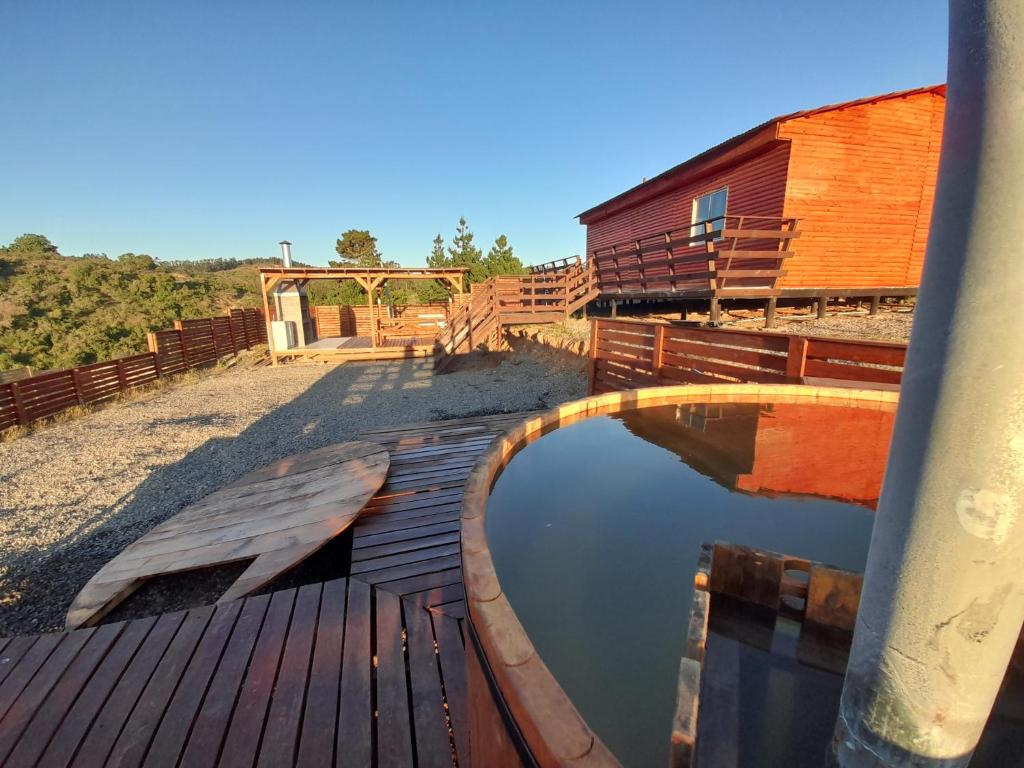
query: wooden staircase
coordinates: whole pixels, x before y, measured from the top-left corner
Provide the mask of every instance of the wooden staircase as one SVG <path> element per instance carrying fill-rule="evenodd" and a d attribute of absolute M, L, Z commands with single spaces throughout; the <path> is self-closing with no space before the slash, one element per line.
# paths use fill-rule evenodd
<path fill-rule="evenodd" d="M 441 333 L 435 346 L 435 371 L 442 371 L 450 366 L 455 356 L 481 350 L 496 351 L 503 343 L 502 329 L 507 325 L 552 323 L 564 320 L 598 296 L 593 264 L 576 259 L 532 267 L 526 275 L 493 277 L 481 284 L 473 285 L 470 299 L 452 312 L 449 324 Z"/>

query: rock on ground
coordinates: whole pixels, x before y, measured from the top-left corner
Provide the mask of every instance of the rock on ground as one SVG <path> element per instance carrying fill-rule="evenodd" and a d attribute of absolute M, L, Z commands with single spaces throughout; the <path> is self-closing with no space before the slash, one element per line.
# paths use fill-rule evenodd
<path fill-rule="evenodd" d="M 551 365 L 550 361 L 519 354 L 504 356 L 498 366 L 434 375 L 429 361 L 350 363 L 334 367 L 303 365 L 230 369 L 191 383 L 172 386 L 135 401 L 117 404 L 80 419 L 43 428 L 17 440 L 0 444 L 0 636 L 61 629 L 66 609 L 79 589 L 104 563 L 159 522 L 247 472 L 285 456 L 350 439 L 369 428 L 474 415 L 542 409 L 585 395 L 585 377 L 576 369 Z"/>

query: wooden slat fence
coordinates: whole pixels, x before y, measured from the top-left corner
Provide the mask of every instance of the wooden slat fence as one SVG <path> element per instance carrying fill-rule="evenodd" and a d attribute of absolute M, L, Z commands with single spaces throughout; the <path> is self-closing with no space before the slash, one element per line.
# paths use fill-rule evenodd
<path fill-rule="evenodd" d="M 363 336 L 371 336 L 371 326 L 369 310 L 368 306 L 352 306 L 314 305 L 309 308 L 316 324 L 317 338 Z"/>
<path fill-rule="evenodd" d="M 262 312 L 256 309 L 235 309 L 224 316 L 196 320 L 176 321 L 175 328 L 148 333 L 149 352 L 58 371 L 49 372 L 0 384 L 0 431 L 48 417 L 74 406 L 103 402 L 125 391 L 197 366 L 212 363 L 220 357 L 266 342 L 266 332 Z"/>
<path fill-rule="evenodd" d="M 426 337 L 435 335 L 447 323 L 449 316 L 449 306 L 446 301 L 433 304 L 384 306 L 378 308 L 377 322 L 381 330 L 381 338 L 406 337 Z M 317 338 L 363 336 L 371 336 L 371 320 L 368 306 L 362 305 L 349 306 L 343 305 L 313 305 L 310 310 L 316 324 Z"/>
<path fill-rule="evenodd" d="M 596 393 L 683 383 L 775 382 L 834 383 L 851 383 L 886 388 L 900 385 L 907 345 L 895 343 L 764 333 L 755 331 L 695 328 L 641 321 L 594 319 L 591 326 L 591 359 L 589 392 Z"/>

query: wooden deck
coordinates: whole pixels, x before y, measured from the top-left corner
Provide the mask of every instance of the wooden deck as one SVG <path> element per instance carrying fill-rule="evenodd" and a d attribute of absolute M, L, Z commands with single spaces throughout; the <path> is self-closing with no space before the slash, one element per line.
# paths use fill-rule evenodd
<path fill-rule="evenodd" d="M 286 360 L 301 360 L 334 363 L 350 361 L 370 361 L 428 357 L 434 354 L 434 337 L 388 337 L 374 348 L 368 336 L 355 336 L 353 337 L 330 337 L 319 340 L 308 345 L 274 352 L 273 356 L 279 361 Z"/>
<path fill-rule="evenodd" d="M 67 632 L 0 640 L 0 766 L 270 766 L 303 765 L 462 767 L 470 765 L 463 622 L 465 614 L 459 547 L 459 519 L 464 484 L 474 461 L 495 437 L 526 414 L 463 419 L 368 432 L 361 438 L 387 446 L 392 456 L 387 480 L 353 527 L 353 550 L 350 577 L 177 613 Z"/>

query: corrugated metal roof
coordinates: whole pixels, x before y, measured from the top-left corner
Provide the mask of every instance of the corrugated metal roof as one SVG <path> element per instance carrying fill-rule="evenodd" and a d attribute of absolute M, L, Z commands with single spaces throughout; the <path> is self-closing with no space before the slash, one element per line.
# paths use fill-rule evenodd
<path fill-rule="evenodd" d="M 576 218 L 582 218 L 613 202 L 634 194 L 654 183 L 675 175 L 680 175 L 691 167 L 741 143 L 756 133 L 773 124 L 806 117 L 822 113 L 891 99 L 908 97 L 928 93 L 946 94 L 946 84 L 938 84 L 899 91 L 798 111 L 772 118 L 740 134 L 730 138 L 643 182 L 578 214 Z"/>

